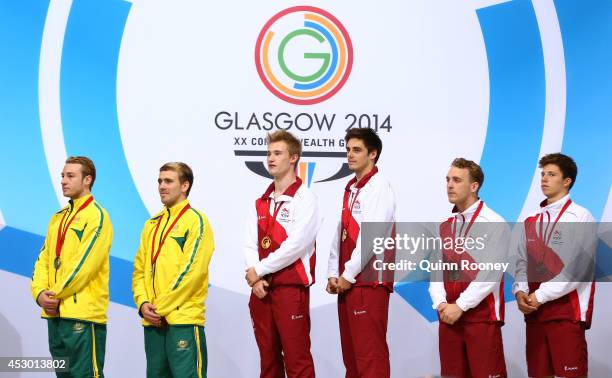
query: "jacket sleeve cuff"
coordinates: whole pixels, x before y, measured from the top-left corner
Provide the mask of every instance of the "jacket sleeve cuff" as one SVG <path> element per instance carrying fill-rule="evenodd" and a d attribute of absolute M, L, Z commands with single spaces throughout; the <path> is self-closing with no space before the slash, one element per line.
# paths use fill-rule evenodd
<path fill-rule="evenodd" d="M 549 301 L 549 299 L 545 296 L 541 290 L 542 289 L 539 289 L 534 292 L 534 296 L 535 295 L 537 301 L 541 304 L 543 304 Z"/>
<path fill-rule="evenodd" d="M 459 297 L 456 301 L 455 304 L 464 312 L 465 312 L 470 309 L 470 308 L 463 298 Z"/>
<path fill-rule="evenodd" d="M 353 276 L 346 270 L 345 270 L 342 275 L 342 277 L 352 284 L 355 284 L 356 280 L 354 276 Z"/>
<path fill-rule="evenodd" d="M 141 318 L 143 318 L 142 310 L 141 309 L 144 304 L 149 303 L 151 303 L 147 301 L 143 301 L 138 307 L 138 313 Z"/>
<path fill-rule="evenodd" d="M 433 300 L 432 309 L 437 310 L 441 303 L 446 303 L 446 299 L 444 298 L 437 298 Z"/>
<path fill-rule="evenodd" d="M 40 290 L 34 299 L 35 299 L 35 303 L 40 307 L 43 307 L 39 304 L 38 299 L 40 297 L 41 293 L 45 291 L 45 289 L 41 289 L 43 290 Z"/>
<path fill-rule="evenodd" d="M 256 273 L 259 277 L 262 277 L 271 272 L 267 272 L 264 266 L 261 262 L 259 262 L 253 266 L 254 269 Z"/>
<path fill-rule="evenodd" d="M 515 297 L 519 291 L 523 291 L 525 294 L 529 294 L 529 287 L 527 283 L 523 282 L 519 283 L 515 282 L 512 287 L 512 292 Z"/>

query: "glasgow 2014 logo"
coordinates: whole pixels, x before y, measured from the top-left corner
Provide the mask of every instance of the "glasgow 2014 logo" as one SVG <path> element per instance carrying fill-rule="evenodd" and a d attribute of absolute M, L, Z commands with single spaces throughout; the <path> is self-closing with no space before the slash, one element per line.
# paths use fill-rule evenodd
<path fill-rule="evenodd" d="M 311 105 L 327 100 L 338 92 L 346 82 L 351 72 L 353 61 L 353 49 L 351 40 L 344 26 L 330 13 L 319 8 L 308 6 L 296 6 L 281 11 L 275 15 L 264 25 L 257 39 L 255 51 L 255 61 L 258 73 L 265 86 L 276 96 L 287 102 L 300 105 Z"/>

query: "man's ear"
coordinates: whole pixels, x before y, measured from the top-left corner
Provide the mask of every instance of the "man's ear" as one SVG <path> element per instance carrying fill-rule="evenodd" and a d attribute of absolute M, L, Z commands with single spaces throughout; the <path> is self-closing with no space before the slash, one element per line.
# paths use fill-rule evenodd
<path fill-rule="evenodd" d="M 186 196 L 186 194 L 189 189 L 191 184 L 187 180 L 182 183 L 181 184 L 181 192 L 183 192 Z"/>
<path fill-rule="evenodd" d="M 563 179 L 563 186 L 567 189 L 569 190 L 569 188 L 573 181 L 571 178 L 568 177 Z"/>
<path fill-rule="evenodd" d="M 91 185 L 93 178 L 91 175 L 86 175 L 83 179 L 83 183 L 88 187 L 86 188 L 91 189 Z"/>
<path fill-rule="evenodd" d="M 470 188 L 472 193 L 477 193 L 480 188 L 480 184 L 477 182 L 473 182 L 472 184 L 471 182 Z"/>
<path fill-rule="evenodd" d="M 378 151 L 374 150 L 372 150 L 372 151 L 368 153 L 368 155 L 369 159 L 373 161 L 374 162 L 375 162 L 378 154 Z"/>

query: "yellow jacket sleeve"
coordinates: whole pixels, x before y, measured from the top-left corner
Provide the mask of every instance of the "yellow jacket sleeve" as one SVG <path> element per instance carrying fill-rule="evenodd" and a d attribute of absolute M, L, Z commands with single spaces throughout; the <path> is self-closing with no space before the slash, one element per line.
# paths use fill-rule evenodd
<path fill-rule="evenodd" d="M 35 264 L 32 278 L 31 293 L 34 300 L 37 301 L 38 297 L 42 291 L 49 289 L 49 253 L 53 253 L 49 248 L 48 244 L 50 228 L 52 221 L 50 221 L 49 224 L 47 234 Z"/>
<path fill-rule="evenodd" d="M 99 273 L 99 269 L 108 258 L 113 236 L 112 226 L 109 218 L 105 212 L 100 208 L 98 204 L 93 203 L 99 215 L 85 228 L 81 243 L 78 246 L 76 257 L 67 261 L 66 272 L 69 272 L 55 283 L 51 289 L 56 293 L 55 297 L 59 299 L 64 299 L 82 290 Z"/>
<path fill-rule="evenodd" d="M 139 312 L 143 302 L 150 302 L 146 289 L 145 276 L 146 252 L 146 223 L 142 232 L 141 237 L 140 245 L 134 259 L 134 270 L 132 276 L 132 288 L 134 300 Z"/>
<path fill-rule="evenodd" d="M 207 219 L 194 209 L 194 211 L 197 215 L 198 222 L 196 222 L 190 227 L 184 250 L 190 252 L 181 255 L 180 268 L 178 274 L 173 280 L 171 286 L 168 291 L 160 294 L 153 302 L 159 315 L 165 316 L 190 299 L 200 286 L 206 284 L 208 273 L 208 268 L 214 248 L 214 242 L 213 233 Z"/>

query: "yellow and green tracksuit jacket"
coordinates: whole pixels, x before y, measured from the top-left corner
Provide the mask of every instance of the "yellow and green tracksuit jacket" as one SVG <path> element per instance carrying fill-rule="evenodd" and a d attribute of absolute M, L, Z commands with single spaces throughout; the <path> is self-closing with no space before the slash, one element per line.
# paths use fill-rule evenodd
<path fill-rule="evenodd" d="M 34 268 L 31 289 L 32 296 L 35 301 L 43 290 L 50 290 L 56 293 L 55 297 L 60 299 L 59 318 L 75 319 L 102 324 L 106 324 L 109 298 L 109 256 L 113 235 L 112 225 L 107 212 L 95 200 L 77 214 L 79 207 L 92 196 L 87 195 L 81 198 L 69 201 L 68 205 L 52 216 L 48 226 L 45 240 Z M 65 228 L 71 220 L 60 255 L 61 263 L 59 269 L 55 269 L 56 247 L 59 227 Z M 43 309 L 42 315 L 45 319 L 50 317 Z"/>
<path fill-rule="evenodd" d="M 154 305 L 158 314 L 166 319 L 167 323 L 171 325 L 205 325 L 205 302 L 208 290 L 208 267 L 214 248 L 213 233 L 207 218 L 203 213 L 193 208 L 188 209 L 171 230 L 167 230 L 189 201 L 185 200 L 169 208 L 165 207 L 163 211 L 146 221 L 141 236 L 140 246 L 135 256 L 132 286 L 136 306 L 140 310 L 143 303 L 148 302 Z M 151 260 L 153 242 L 157 253 L 161 238 L 168 233 L 154 266 Z M 143 319 L 142 323 L 146 326 L 151 325 Z M 155 228 L 160 223 L 154 240 Z"/>

